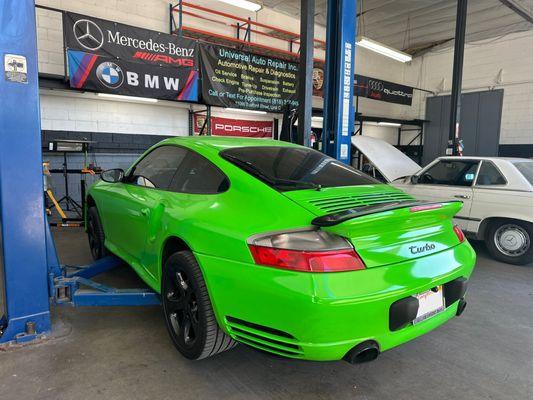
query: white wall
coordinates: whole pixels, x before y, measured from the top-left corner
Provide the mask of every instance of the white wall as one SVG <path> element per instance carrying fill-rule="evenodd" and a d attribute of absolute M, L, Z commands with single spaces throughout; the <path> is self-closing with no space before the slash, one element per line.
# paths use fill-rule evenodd
<path fill-rule="evenodd" d="M 463 91 L 473 91 L 488 90 L 492 88 L 504 88 L 503 108 L 500 137 L 500 144 L 533 144 L 533 30 L 509 35 L 480 42 L 468 44 L 465 49 L 463 76 Z M 421 85 L 425 88 L 437 92 L 441 95 L 448 95 L 451 89 L 453 54 L 453 47 L 442 50 L 436 50 L 416 59 L 412 64 L 408 73 L 412 77 L 421 70 Z M 423 118 L 425 113 L 425 100 L 420 103 L 419 117 Z"/>
<path fill-rule="evenodd" d="M 79 93 L 71 91 L 41 90 L 41 126 L 43 130 L 126 133 L 134 134 L 171 135 L 181 136 L 188 135 L 188 105 L 171 102 L 161 101 L 156 104 L 152 104 L 117 101 L 102 98 L 93 93 Z"/>

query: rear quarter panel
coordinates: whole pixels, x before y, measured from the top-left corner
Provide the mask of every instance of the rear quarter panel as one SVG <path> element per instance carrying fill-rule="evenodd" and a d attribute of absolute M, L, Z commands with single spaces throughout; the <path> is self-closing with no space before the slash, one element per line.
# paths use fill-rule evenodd
<path fill-rule="evenodd" d="M 474 233 L 478 232 L 482 223 L 489 218 L 510 218 L 529 222 L 533 223 L 533 192 L 509 190 L 502 188 L 492 188 L 474 187 L 473 201 L 470 216 L 471 220 L 470 231 Z"/>

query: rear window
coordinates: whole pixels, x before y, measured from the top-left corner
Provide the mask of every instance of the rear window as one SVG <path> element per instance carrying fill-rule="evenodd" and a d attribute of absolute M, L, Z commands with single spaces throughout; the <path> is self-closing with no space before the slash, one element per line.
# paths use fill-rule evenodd
<path fill-rule="evenodd" d="M 529 182 L 532 186 L 533 184 L 533 162 L 518 162 L 514 164 L 515 166 L 520 172 Z"/>
<path fill-rule="evenodd" d="M 223 158 L 244 170 L 248 173 L 280 191 L 285 191 L 305 189 L 320 187 L 332 187 L 366 185 L 379 183 L 378 181 L 355 169 L 315 150 L 303 148 L 269 146 L 261 147 L 244 147 L 225 150 L 220 153 Z"/>

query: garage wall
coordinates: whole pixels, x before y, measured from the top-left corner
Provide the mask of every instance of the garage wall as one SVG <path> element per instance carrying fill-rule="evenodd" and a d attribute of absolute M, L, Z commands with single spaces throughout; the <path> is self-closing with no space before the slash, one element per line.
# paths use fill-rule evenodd
<path fill-rule="evenodd" d="M 41 126 L 43 130 L 78 131 L 105 132 L 132 134 L 175 135 L 188 135 L 188 110 L 190 105 L 163 101 L 153 104 L 118 101 L 102 98 L 93 93 L 79 93 L 71 91 L 41 90 Z"/>
<path fill-rule="evenodd" d="M 160 0 L 146 0 L 142 2 L 132 2 L 120 0 L 103 1 L 93 0 L 37 0 L 39 4 L 113 20 L 141 27 L 167 32 L 169 28 L 168 11 L 168 1 Z M 62 23 L 60 13 L 37 9 L 39 68 L 41 73 L 63 75 L 64 63 L 62 40 Z M 408 78 L 405 65 L 361 48 L 356 48 L 356 72 L 362 74 L 402 83 Z M 384 116 L 399 118 L 412 118 L 419 114 L 416 98 L 412 107 L 384 103 L 368 99 L 360 99 L 360 111 L 367 115 Z M 263 9 L 253 18 L 257 21 L 269 24 L 295 32 L 299 31 L 299 20 L 268 9 Z M 234 28 L 211 23 L 207 27 L 205 22 L 185 15 L 184 24 L 201 29 L 227 35 L 235 35 Z M 211 0 L 196 0 L 195 4 L 205 6 L 246 18 L 250 15 L 242 9 Z M 258 35 L 252 34 L 252 41 L 287 50 L 287 43 Z M 315 37 L 325 40 L 326 32 L 324 26 L 315 26 Z M 325 59 L 324 51 L 316 49 L 315 57 Z M 322 99 L 315 97 L 313 105 L 318 107 L 322 105 Z"/>
<path fill-rule="evenodd" d="M 465 51 L 463 78 L 463 92 L 496 89 L 504 89 L 502 118 L 500 136 L 500 155 L 533 157 L 533 51 L 532 53 L 533 32 L 529 31 L 505 36 L 467 45 Z M 412 76 L 418 70 L 422 71 L 422 86 L 441 95 L 450 95 L 451 88 L 453 55 L 453 48 L 443 50 L 436 50 L 416 59 L 412 64 L 409 72 Z M 420 118 L 425 116 L 425 101 L 420 104 Z"/>

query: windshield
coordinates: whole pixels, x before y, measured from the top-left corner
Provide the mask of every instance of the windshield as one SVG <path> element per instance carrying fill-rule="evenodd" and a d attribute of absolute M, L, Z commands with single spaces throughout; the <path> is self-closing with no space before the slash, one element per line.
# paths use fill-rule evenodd
<path fill-rule="evenodd" d="M 308 148 L 298 147 L 259 146 L 261 147 L 243 147 L 224 150 L 220 154 L 223 158 L 239 167 L 248 173 L 280 191 L 284 191 L 313 188 L 349 186 L 375 184 L 379 182 L 347 165 L 327 156 L 322 153 Z"/>
<path fill-rule="evenodd" d="M 516 166 L 516 167 L 524 177 L 528 180 L 531 185 L 533 185 L 533 162 L 518 162 L 513 164 Z"/>

